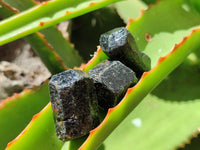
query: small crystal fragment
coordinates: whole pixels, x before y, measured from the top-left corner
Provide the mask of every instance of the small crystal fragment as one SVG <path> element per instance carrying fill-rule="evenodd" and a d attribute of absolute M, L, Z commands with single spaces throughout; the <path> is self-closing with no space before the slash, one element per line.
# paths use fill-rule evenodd
<path fill-rule="evenodd" d="M 139 77 L 144 73 L 142 72 L 149 71 L 151 68 L 151 61 L 149 57 L 145 54 L 140 51 L 139 50 L 136 43 L 134 38 L 132 34 L 125 28 L 124 27 L 120 27 L 112 30 L 105 33 L 100 36 L 100 45 L 103 51 L 109 56 L 110 60 L 118 60 L 120 61 L 130 68 L 135 71 L 138 77 Z"/>
<path fill-rule="evenodd" d="M 98 106 L 97 98 L 95 92 L 94 81 L 84 72 L 80 70 L 73 70 L 71 69 L 55 75 L 53 75 L 49 83 L 50 96 L 52 107 L 55 124 L 56 132 L 59 138 L 64 141 L 80 137 L 89 133 L 89 131 L 96 127 L 99 124 L 97 116 Z"/>
<path fill-rule="evenodd" d="M 98 104 L 105 110 L 114 106 L 119 102 L 124 95 L 128 87 L 135 85 L 138 81 L 137 78 L 132 70 L 123 64 L 119 61 L 109 61 L 107 60 L 99 64 L 88 72 L 88 73 L 95 81 L 96 93 L 97 91 Z"/>

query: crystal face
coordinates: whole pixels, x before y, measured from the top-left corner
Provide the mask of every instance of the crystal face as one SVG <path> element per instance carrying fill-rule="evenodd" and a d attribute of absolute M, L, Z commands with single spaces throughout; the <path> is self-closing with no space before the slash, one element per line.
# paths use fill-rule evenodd
<path fill-rule="evenodd" d="M 95 81 L 95 85 L 97 94 L 98 102 L 99 105 L 106 110 L 111 107 L 115 106 L 124 95 L 128 87 L 135 85 L 138 81 L 136 76 L 134 72 L 119 61 L 109 61 L 107 60 L 99 64 L 88 72 L 88 73 Z"/>
<path fill-rule="evenodd" d="M 120 27 L 113 30 L 109 31 L 105 33 L 100 36 L 100 45 L 103 51 L 109 56 L 110 60 L 118 60 L 136 72 L 136 74 L 139 78 L 141 76 L 143 72 L 148 71 L 150 70 L 151 66 L 151 61 L 149 57 L 144 53 L 140 52 L 137 46 L 134 38 L 130 32 L 125 28 L 124 27 Z"/>
<path fill-rule="evenodd" d="M 80 70 L 73 70 L 71 69 L 58 74 L 54 75 L 49 82 L 50 97 L 51 101 L 56 130 L 56 132 L 59 138 L 64 141 L 75 138 L 80 137 L 87 134 L 87 133 L 98 125 L 98 119 L 97 115 L 98 109 L 98 105 L 97 98 L 95 92 L 94 81 L 85 73 Z"/>

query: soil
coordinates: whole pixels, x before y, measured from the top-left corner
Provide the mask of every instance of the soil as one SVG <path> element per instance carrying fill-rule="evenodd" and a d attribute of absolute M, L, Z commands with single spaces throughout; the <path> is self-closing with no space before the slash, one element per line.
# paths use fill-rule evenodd
<path fill-rule="evenodd" d="M 14 93 L 18 93 L 25 89 L 40 85 L 40 84 L 51 76 L 50 72 L 47 69 L 42 62 L 39 57 L 37 57 L 31 48 L 29 44 L 28 44 L 22 39 L 20 39 L 0 47 L 0 100 L 4 99 L 9 96 L 12 96 Z"/>

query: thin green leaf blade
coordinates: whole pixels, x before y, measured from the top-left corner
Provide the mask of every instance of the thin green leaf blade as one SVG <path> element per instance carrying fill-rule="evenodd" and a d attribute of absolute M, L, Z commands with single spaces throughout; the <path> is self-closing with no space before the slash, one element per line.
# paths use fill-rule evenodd
<path fill-rule="evenodd" d="M 93 58 L 85 65 L 80 68 L 82 70 L 86 72 L 87 72 L 101 62 L 109 58 L 102 50 L 99 46 L 96 53 L 95 52 Z"/>
<path fill-rule="evenodd" d="M 62 61 L 68 68 L 72 68 L 76 66 L 79 67 L 83 61 L 81 57 L 80 56 L 77 51 L 68 40 L 65 39 L 60 31 L 55 27 L 49 27 L 49 28 L 41 30 L 40 32 L 45 35 L 45 38 L 55 51 L 58 54 Z"/>
<path fill-rule="evenodd" d="M 50 150 L 61 149 L 64 143 L 57 138 L 55 131 L 53 118 L 52 111 L 50 103 L 41 111 L 41 112 L 35 115 L 30 123 L 22 132 L 18 137 L 9 143 L 6 149 L 7 150 L 23 150 L 27 149 L 31 150 L 40 149 L 46 149 Z"/>
<path fill-rule="evenodd" d="M 198 42 L 200 37 L 200 29 L 199 29 L 190 34 L 187 38 L 187 40 L 185 39 L 177 46 L 167 55 L 163 57 L 160 58 L 158 63 L 151 71 L 144 73 L 141 79 L 138 84 L 134 87 L 129 89 L 126 94 L 124 98 L 122 100 L 116 107 L 109 109 L 108 113 L 106 117 L 102 123 L 95 129 L 91 131 L 89 136 L 87 140 L 85 142 L 78 150 L 96 149 L 108 136 L 124 119 L 141 101 L 149 92 L 153 90 L 153 88 L 157 86 L 166 76 L 182 62 L 188 54 L 188 53 L 192 51 L 200 48 L 200 43 Z M 176 58 L 178 57 L 179 59 Z"/>
<path fill-rule="evenodd" d="M 5 0 L 1 1 L 1 3 L 5 3 L 11 7 L 17 9 L 19 11 L 23 11 L 27 9 L 32 7 L 33 6 L 37 4 L 34 0 L 22 0 L 18 1 L 8 0 Z"/>
<path fill-rule="evenodd" d="M 16 94 L 12 97 L 7 99 L 0 102 L 0 119 L 1 117 L 0 124 L 0 149 L 4 149 L 6 147 L 7 143 L 13 139 L 24 129 L 31 119 L 33 115 L 37 113 L 49 102 L 49 98 L 48 89 L 47 83 L 46 83 L 40 87 L 35 88 L 31 90 L 26 90 L 22 93 L 20 94 Z"/>
<path fill-rule="evenodd" d="M 152 61 L 152 67 L 156 67 L 152 71 L 147 74 L 146 73 L 137 85 L 133 88 L 132 93 L 130 89 L 127 95 L 124 99 L 115 109 L 111 109 L 108 113 L 107 117 L 101 125 L 96 129 L 92 131 L 88 139 L 85 143 L 80 149 L 95 149 L 109 134 L 118 124 L 133 110 L 144 97 L 146 95 L 162 80 L 174 69 L 181 63 L 190 52 L 199 48 L 198 42 L 199 38 L 199 30 L 195 31 L 181 42 L 174 47 L 175 43 L 179 41 L 193 29 L 200 24 L 199 19 L 199 15 L 189 4 L 184 1 L 177 0 L 175 1 L 161 1 L 157 3 L 153 8 L 153 6 L 143 14 L 136 20 L 131 20 L 127 28 L 134 34 L 136 39 L 138 43 L 139 48 L 149 55 Z M 180 22 L 173 26 L 173 25 L 169 23 L 177 21 L 177 17 L 173 16 L 179 16 Z M 145 36 L 145 33 L 150 33 L 150 39 Z M 187 18 L 193 21 L 186 23 Z M 190 11 L 184 8 L 186 4 Z M 158 11 L 160 15 L 156 15 Z M 162 17 L 166 15 L 169 17 Z M 168 32 L 171 34 L 164 34 Z M 169 51 L 173 48 L 172 52 Z M 171 6 L 173 2 L 173 8 Z M 160 57 L 166 55 L 166 57 Z M 157 63 L 159 59 L 159 65 Z M 161 22 L 158 24 L 154 23 Z M 130 95 L 130 99 L 128 98 Z M 98 141 L 95 140 L 98 139 Z"/>
<path fill-rule="evenodd" d="M 2 45 L 35 32 L 39 30 L 43 29 L 56 24 L 62 21 L 64 21 L 86 13 L 92 11 L 110 4 L 120 0 L 87 0 L 83 2 L 82 0 L 76 0 L 78 1 L 70 0 L 66 1 L 58 0 L 51 0 L 53 1 L 45 2 L 43 3 L 34 7 L 33 8 L 26 11 L 1 22 L 0 25 L 1 30 L 0 33 L 0 45 Z M 15 22 L 15 24 L 12 23 Z"/>
<path fill-rule="evenodd" d="M 114 4 L 118 13 L 122 19 L 123 19 L 125 23 L 129 23 L 128 22 L 130 18 L 134 19 L 138 17 L 142 10 L 146 10 L 147 9 L 147 5 L 143 2 L 140 0 L 127 0 L 125 1 L 119 2 L 115 4 Z"/>
<path fill-rule="evenodd" d="M 147 93 L 151 90 L 171 71 L 186 57 L 189 52 L 190 54 L 191 50 L 193 50 L 198 49 L 200 46 L 198 41 L 200 36 L 200 31 L 199 30 L 195 31 L 190 35 L 188 39 L 183 40 L 179 45 L 174 48 L 175 50 L 173 51 L 166 57 L 161 58 L 157 67 L 156 65 L 159 57 L 169 53 L 171 49 L 171 48 L 167 49 L 162 53 L 159 55 L 156 54 L 155 56 L 151 55 L 152 60 L 154 58 L 157 60 L 153 60 L 153 67 L 156 66 L 153 71 L 145 75 L 145 76 L 140 82 L 134 89 L 133 91 L 128 94 L 127 95 L 124 99 L 124 101 L 117 106 L 119 108 L 115 109 L 111 109 L 109 115 L 110 115 L 108 119 L 110 119 L 109 124 L 102 130 L 97 129 L 96 131 L 99 132 L 101 135 L 97 135 L 94 139 L 89 142 L 91 142 L 89 146 L 93 147 L 94 149 L 98 147 L 96 146 L 101 143 L 107 135 L 102 134 L 100 133 L 107 133 L 107 131 L 109 132 L 113 129 L 113 122 L 121 122 L 127 114 L 127 112 L 132 111 L 131 107 L 135 107 Z M 176 41 L 181 39 L 179 38 L 184 36 L 183 35 L 188 33 L 191 29 L 195 27 L 195 25 L 198 25 L 198 21 L 197 23 L 192 25 L 187 28 L 187 32 L 183 32 L 185 33 L 181 35 L 178 34 L 179 39 L 178 37 L 176 40 L 172 40 L 168 43 L 170 43 L 174 45 Z M 144 47 L 144 48 L 149 47 L 147 43 Z M 153 42 L 153 39 L 151 43 L 158 41 L 159 41 L 158 39 Z M 141 42 L 139 47 L 141 48 L 142 44 L 142 42 Z M 144 38 L 143 33 L 140 37 Z M 148 49 L 145 49 L 145 52 L 148 52 Z M 134 33 L 134 30 L 130 31 Z M 105 137 L 102 138 L 102 135 L 103 135 Z M 116 111 L 118 113 L 113 113 Z M 117 125 L 115 124 L 114 124 L 115 127 Z M 92 132 L 93 134 L 96 132 Z M 133 105 L 129 105 L 132 104 L 133 102 Z M 105 121 L 104 124 L 106 124 Z M 99 141 L 94 141 L 97 140 Z"/>
<path fill-rule="evenodd" d="M 54 74 L 65 70 L 67 68 L 61 63 L 63 62 L 66 66 L 71 67 L 78 66 L 81 64 L 82 60 L 81 58 L 76 51 L 70 44 L 66 39 L 64 39 L 60 31 L 58 31 L 56 27 L 50 27 L 41 31 L 43 35 L 42 35 L 38 33 L 33 34 L 27 37 L 24 38 L 28 41 L 29 41 L 33 49 L 40 57 L 51 73 Z M 0 2 L 3 6 L 3 7 L 7 8 L 6 14 L 12 13 L 16 13 L 16 9 L 22 10 L 27 9 L 31 7 L 37 5 L 32 1 L 26 1 L 28 0 L 22 1 L 15 1 L 5 0 L 7 1 L 2 1 Z M 4 13 L 1 8 L 0 13 Z M 59 56 L 56 55 L 57 52 Z M 8 9 L 8 8 L 12 8 L 13 9 Z M 51 57 L 46 57 L 46 56 L 50 56 Z M 22 6 L 23 3 L 23 8 Z"/>
<path fill-rule="evenodd" d="M 41 59 L 51 73 L 54 74 L 61 72 L 67 69 L 67 67 L 65 66 L 60 58 L 55 52 L 51 46 L 51 44 L 50 46 L 45 38 L 45 36 L 38 32 L 33 34 L 32 34 L 24 38 L 30 45 L 31 43 L 32 48 L 34 49 L 36 53 Z"/>
<path fill-rule="evenodd" d="M 199 72 L 196 65 L 190 64 L 185 61 L 182 65 L 172 72 L 152 93 L 147 96 L 127 118 L 123 121 L 121 125 L 117 127 L 115 131 L 107 138 L 105 142 L 106 148 L 110 150 L 114 149 L 117 150 L 128 145 L 132 147 L 136 150 L 144 150 L 149 149 L 150 146 L 152 150 L 165 150 L 174 149 L 182 145 L 183 142 L 188 141 L 188 138 L 192 137 L 194 133 L 198 130 L 200 122 L 199 116 L 200 114 L 199 109 L 200 105 L 199 92 L 200 86 L 198 85 L 199 81 Z M 192 74 L 193 74 L 193 78 L 187 78 Z M 115 143 L 120 143 L 120 145 L 116 145 Z"/>

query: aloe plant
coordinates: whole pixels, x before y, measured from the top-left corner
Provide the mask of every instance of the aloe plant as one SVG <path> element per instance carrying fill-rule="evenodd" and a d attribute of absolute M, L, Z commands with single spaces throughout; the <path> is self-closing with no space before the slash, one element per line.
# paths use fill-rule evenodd
<path fill-rule="evenodd" d="M 3 19 L 0 23 L 0 46 L 17 39 L 22 38 L 29 42 L 34 50 L 38 55 L 52 74 L 54 74 L 75 66 L 84 71 L 87 72 L 99 63 L 108 58 L 99 47 L 90 61 L 80 67 L 83 62 L 81 58 L 69 41 L 64 38 L 55 25 L 63 21 L 68 20 L 107 6 L 111 4 L 126 24 L 126 28 L 133 34 L 140 50 L 148 54 L 152 62 L 150 71 L 144 73 L 139 81 L 135 86 L 128 89 L 125 96 L 117 106 L 109 109 L 105 117 L 97 128 L 91 131 L 89 135 L 67 142 L 63 142 L 57 138 L 55 131 L 48 89 L 48 80 L 38 87 L 24 91 L 0 102 L 0 149 L 14 150 L 37 149 L 86 150 L 103 149 L 111 150 L 124 149 L 145 150 L 149 149 L 156 150 L 185 149 L 198 149 L 199 144 L 189 143 L 198 135 L 200 124 L 200 113 L 199 109 L 200 105 L 199 82 L 200 58 L 200 19 L 200 5 L 198 1 L 194 0 L 161 0 L 156 2 L 153 0 L 128 0 L 124 1 L 116 0 L 70 0 L 66 1 L 60 0 L 53 0 L 40 3 L 30 0 L 13 1 L 11 0 L 0 0 L 0 15 Z"/>

